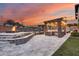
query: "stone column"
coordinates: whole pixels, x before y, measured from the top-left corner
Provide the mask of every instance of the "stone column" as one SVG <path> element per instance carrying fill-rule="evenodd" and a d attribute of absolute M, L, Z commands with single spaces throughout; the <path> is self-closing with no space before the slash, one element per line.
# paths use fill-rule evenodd
<path fill-rule="evenodd" d="M 63 36 L 62 31 L 61 21 L 59 21 L 57 22 L 58 30 L 58 37 L 62 37 Z"/>
<path fill-rule="evenodd" d="M 45 23 L 44 30 L 44 34 L 46 34 L 47 30 L 47 23 Z"/>
<path fill-rule="evenodd" d="M 66 33 L 66 25 L 64 28 L 64 36 Z"/>

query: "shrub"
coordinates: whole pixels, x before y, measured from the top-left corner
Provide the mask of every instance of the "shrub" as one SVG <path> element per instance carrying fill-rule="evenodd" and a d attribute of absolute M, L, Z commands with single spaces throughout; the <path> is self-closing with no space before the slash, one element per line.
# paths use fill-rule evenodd
<path fill-rule="evenodd" d="M 79 37 L 79 32 L 75 32 L 75 31 L 71 33 L 71 36 L 78 37 Z"/>

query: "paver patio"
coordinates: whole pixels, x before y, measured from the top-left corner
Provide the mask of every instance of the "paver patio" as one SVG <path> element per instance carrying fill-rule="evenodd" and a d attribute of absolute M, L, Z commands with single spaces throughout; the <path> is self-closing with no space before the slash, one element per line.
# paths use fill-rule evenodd
<path fill-rule="evenodd" d="M 70 35 L 70 33 L 66 34 L 64 37 L 60 38 L 59 38 L 55 36 L 51 36 L 39 35 L 34 36 L 33 38 L 26 43 L 24 44 L 18 45 L 12 44 L 7 43 L 9 42 L 1 42 L 0 40 L 0 55 L 13 56 L 49 56 L 53 54 L 63 43 L 67 40 Z"/>

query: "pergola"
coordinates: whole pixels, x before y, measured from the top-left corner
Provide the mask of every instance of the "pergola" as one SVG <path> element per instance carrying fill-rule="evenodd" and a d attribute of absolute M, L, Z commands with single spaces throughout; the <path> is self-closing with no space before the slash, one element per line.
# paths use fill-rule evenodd
<path fill-rule="evenodd" d="M 44 22 L 45 25 L 44 32 L 46 35 L 50 35 L 48 34 L 51 33 L 52 36 L 54 32 L 55 34 L 55 32 L 58 33 L 58 37 L 63 37 L 66 33 L 66 24 L 64 20 L 62 19 L 64 18 L 57 18 L 55 19 L 54 19 L 47 21 Z M 55 28 L 56 26 L 56 30 L 51 29 L 54 28 Z M 49 31 L 49 26 L 51 30 L 52 31 Z"/>

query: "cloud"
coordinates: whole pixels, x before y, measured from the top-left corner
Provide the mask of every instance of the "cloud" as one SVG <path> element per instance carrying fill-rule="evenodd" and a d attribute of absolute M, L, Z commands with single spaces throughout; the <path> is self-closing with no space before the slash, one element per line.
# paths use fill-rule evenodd
<path fill-rule="evenodd" d="M 0 15 L 4 17 L 5 18 L 10 18 L 15 20 L 18 19 L 16 20 L 20 22 L 23 21 L 25 25 L 26 23 L 26 25 L 29 24 L 27 25 L 32 24 L 30 25 L 34 24 L 37 24 L 43 21 L 47 20 L 52 19 L 58 16 L 69 15 L 73 15 L 74 17 L 74 4 L 68 3 L 34 3 L 36 4 L 32 3 L 21 3 L 23 4 L 19 3 L 14 3 L 16 4 L 12 3 L 14 4 L 9 3 L 11 4 L 0 4 Z"/>
<path fill-rule="evenodd" d="M 48 14 L 50 16 L 54 16 L 58 17 L 58 16 L 62 17 L 64 15 L 68 16 L 72 15 L 70 16 L 75 16 L 75 10 L 73 9 L 63 9 L 59 10 L 55 12 Z"/>

